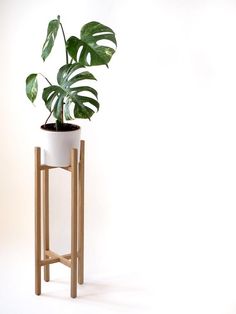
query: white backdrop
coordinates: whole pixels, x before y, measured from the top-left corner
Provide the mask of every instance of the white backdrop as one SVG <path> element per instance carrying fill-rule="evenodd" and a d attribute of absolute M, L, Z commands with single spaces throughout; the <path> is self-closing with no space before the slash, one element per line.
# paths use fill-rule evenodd
<path fill-rule="evenodd" d="M 1 253 L 0 312 L 5 314 L 50 312 L 65 313 L 145 313 L 232 314 L 236 312 L 236 215 L 235 211 L 236 167 L 235 133 L 236 99 L 235 90 L 236 56 L 236 2 L 232 0 L 144 0 L 89 0 L 85 1 L 27 0 L 0 0 L 1 69 L 0 142 L 1 146 L 0 163 L 0 237 Z M 39 126 L 44 123 L 47 113 L 41 100 L 36 100 L 36 107 L 32 106 L 25 96 L 25 78 L 31 72 L 44 72 L 53 82 L 57 69 L 65 62 L 61 33 L 52 52 L 44 65 L 40 58 L 41 48 L 46 35 L 47 22 L 60 14 L 67 35 L 78 35 L 82 25 L 92 20 L 98 20 L 116 30 L 118 49 L 110 64 L 110 69 L 95 69 L 101 109 L 90 121 L 79 121 L 86 144 L 86 202 L 85 267 L 86 286 L 79 288 L 79 299 L 74 301 L 69 299 L 69 272 L 62 266 L 53 265 L 56 280 L 51 284 L 43 285 L 44 296 L 38 298 L 33 295 L 33 246 L 34 236 L 33 213 L 33 149 Z M 68 250 L 69 176 L 56 170 L 52 175 L 51 195 L 52 245 L 58 250 Z M 60 286 L 60 278 L 65 275 L 65 284 Z"/>

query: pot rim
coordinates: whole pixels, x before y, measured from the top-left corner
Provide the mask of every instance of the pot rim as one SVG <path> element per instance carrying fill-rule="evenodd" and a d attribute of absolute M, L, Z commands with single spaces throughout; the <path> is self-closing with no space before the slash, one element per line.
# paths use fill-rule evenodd
<path fill-rule="evenodd" d="M 47 129 L 44 128 L 45 124 L 41 125 L 40 128 L 43 131 L 57 133 L 62 133 L 73 132 L 78 131 L 82 128 L 79 125 L 70 123 L 65 123 L 68 125 L 72 125 L 76 127 L 74 130 L 57 130 L 59 131 Z M 55 123 L 48 123 L 45 125 L 55 125 Z"/>

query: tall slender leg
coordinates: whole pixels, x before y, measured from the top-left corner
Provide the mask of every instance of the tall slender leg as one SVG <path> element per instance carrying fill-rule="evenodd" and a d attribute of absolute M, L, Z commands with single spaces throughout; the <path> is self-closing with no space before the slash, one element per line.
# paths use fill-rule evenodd
<path fill-rule="evenodd" d="M 78 235 L 78 283 L 83 285 L 84 281 L 84 164 L 85 146 L 85 142 L 83 139 L 80 144 L 80 153 L 79 174 L 79 202 L 78 223 L 78 230 L 79 228 Z"/>
<path fill-rule="evenodd" d="M 41 151 L 39 147 L 35 147 L 35 294 L 40 296 L 41 292 L 41 264 L 40 266 L 41 258 L 41 172 L 40 168 L 41 160 Z"/>
<path fill-rule="evenodd" d="M 72 149 L 71 154 L 71 297 L 74 298 L 77 296 L 77 192 L 78 170 L 78 150 L 76 149 Z"/>
<path fill-rule="evenodd" d="M 43 172 L 43 227 L 44 247 L 44 259 L 47 259 L 46 250 L 49 250 L 49 170 L 47 169 L 46 168 Z M 44 268 L 44 279 L 45 281 L 49 281 L 50 279 L 50 272 L 49 265 L 45 265 Z"/>

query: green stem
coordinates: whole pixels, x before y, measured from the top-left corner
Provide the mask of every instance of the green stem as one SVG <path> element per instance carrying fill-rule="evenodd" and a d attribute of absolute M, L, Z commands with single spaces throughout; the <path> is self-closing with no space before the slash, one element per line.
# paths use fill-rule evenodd
<path fill-rule="evenodd" d="M 61 117 L 61 122 L 63 125 L 64 121 L 64 103 L 62 104 Z"/>
<path fill-rule="evenodd" d="M 44 125 L 46 125 L 53 112 L 53 111 L 54 110 L 50 111 L 50 113 L 45 122 Z"/>
<path fill-rule="evenodd" d="M 62 32 L 64 40 L 65 45 L 66 59 L 66 64 L 69 64 L 69 60 L 68 55 L 66 44 L 66 38 L 65 33 L 61 22 L 60 25 Z M 63 125 L 64 122 L 64 104 L 62 107 L 61 116 L 61 121 Z"/>
<path fill-rule="evenodd" d="M 39 73 L 48 83 L 52 86 L 51 82 L 41 73 Z"/>
<path fill-rule="evenodd" d="M 52 83 L 41 73 L 39 73 L 49 84 L 50 85 L 52 86 Z M 51 111 L 50 112 L 50 113 L 44 124 L 45 125 L 46 125 L 49 119 L 52 114 L 53 110 Z"/>
<path fill-rule="evenodd" d="M 60 24 L 61 28 L 64 40 L 65 45 L 66 59 L 66 64 L 68 64 L 69 63 L 68 58 L 68 53 L 66 47 L 66 38 L 65 33 L 61 22 Z"/>

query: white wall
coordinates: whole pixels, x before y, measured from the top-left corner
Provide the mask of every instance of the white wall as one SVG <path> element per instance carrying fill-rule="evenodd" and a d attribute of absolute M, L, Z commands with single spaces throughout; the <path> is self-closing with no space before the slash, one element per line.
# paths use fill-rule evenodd
<path fill-rule="evenodd" d="M 92 122 L 78 121 L 83 129 L 83 137 L 86 141 L 86 274 L 92 278 L 99 275 L 112 276 L 123 274 L 136 276 L 143 286 L 150 289 L 150 304 L 154 313 L 236 313 L 236 255 L 235 251 L 236 235 L 235 221 L 236 159 L 235 138 L 236 96 L 235 92 L 236 74 L 236 2 L 231 0 L 204 1 L 164 0 L 68 1 L 2 0 L 0 4 L 1 70 L 0 140 L 1 150 L 0 158 L 1 212 L 0 244 L 7 260 L 23 255 L 33 258 L 33 149 L 38 128 L 44 122 L 47 112 L 41 100 L 37 100 L 35 108 L 27 101 L 24 90 L 25 78 L 29 73 L 40 71 L 46 73 L 53 80 L 57 69 L 64 61 L 61 35 L 45 65 L 40 59 L 41 47 L 44 40 L 48 21 L 60 14 L 67 35 L 79 35 L 80 26 L 91 20 L 97 20 L 113 28 L 117 33 L 118 49 L 108 69 L 97 69 L 99 98 L 101 103 L 101 111 L 92 118 Z M 68 236 L 63 228 L 64 222 L 68 218 L 64 210 L 69 210 L 69 179 L 65 174 L 59 172 L 52 174 L 52 211 L 54 219 L 53 232 L 61 240 L 53 243 L 59 249 L 66 249 Z M 5 272 L 10 274 L 10 269 L 6 265 Z M 65 232 L 63 238 L 58 230 Z"/>

